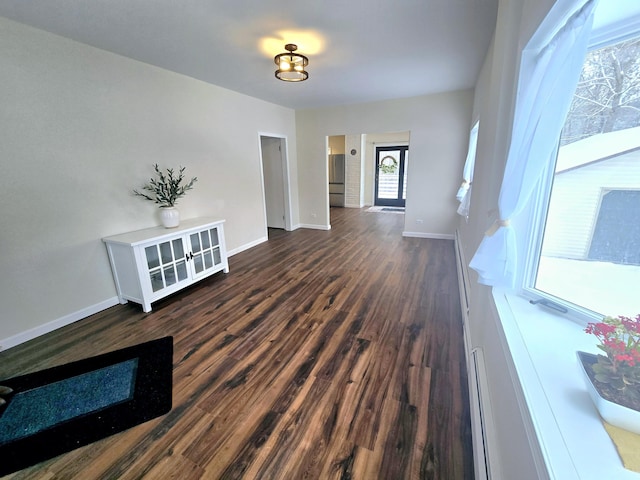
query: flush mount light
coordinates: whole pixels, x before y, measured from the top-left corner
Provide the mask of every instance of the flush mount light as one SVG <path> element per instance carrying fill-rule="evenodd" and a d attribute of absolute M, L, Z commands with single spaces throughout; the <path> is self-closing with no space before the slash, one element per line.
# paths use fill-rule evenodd
<path fill-rule="evenodd" d="M 308 59 L 306 56 L 296 53 L 292 53 L 297 50 L 297 45 L 293 44 L 285 44 L 286 53 L 282 53 L 275 56 L 274 61 L 278 66 L 278 70 L 275 71 L 275 75 L 278 79 L 289 82 L 298 82 L 306 80 L 309 76 L 308 72 L 306 72 L 304 68 L 308 65 Z"/>

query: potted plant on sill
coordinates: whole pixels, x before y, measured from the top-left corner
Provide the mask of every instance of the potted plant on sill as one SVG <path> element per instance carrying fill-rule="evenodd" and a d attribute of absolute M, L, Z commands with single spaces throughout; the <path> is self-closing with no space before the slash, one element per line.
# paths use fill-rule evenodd
<path fill-rule="evenodd" d="M 157 178 L 151 178 L 149 182 L 142 187 L 142 189 L 151 193 L 149 194 L 133 189 L 133 193 L 155 203 L 160 205 L 160 214 L 163 225 L 167 228 L 173 228 L 179 226 L 179 212 L 175 206 L 178 199 L 184 196 L 188 190 L 192 189 L 198 177 L 193 177 L 187 184 L 184 175 L 185 167 L 180 167 L 176 176 L 173 168 L 167 168 L 165 174 L 156 163 L 154 167 Z"/>
<path fill-rule="evenodd" d="M 585 332 L 596 336 L 600 342 L 598 346 L 606 355 L 578 352 L 578 358 L 585 374 L 585 379 L 588 391 L 602 418 L 610 424 L 635 433 L 640 434 L 640 313 L 634 318 L 623 316 L 604 318 L 601 322 L 588 324 Z"/>

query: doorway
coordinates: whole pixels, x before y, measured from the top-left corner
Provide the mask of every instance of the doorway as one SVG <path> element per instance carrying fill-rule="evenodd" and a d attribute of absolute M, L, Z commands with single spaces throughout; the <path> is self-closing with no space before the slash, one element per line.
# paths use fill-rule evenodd
<path fill-rule="evenodd" d="M 290 203 L 286 138 L 274 136 L 260 135 L 260 151 L 262 167 L 265 214 L 265 221 L 267 229 L 271 228 L 285 230 L 291 230 Z"/>
<path fill-rule="evenodd" d="M 376 160 L 375 165 L 375 184 L 374 205 L 379 206 L 384 206 L 405 207 L 406 197 L 408 154 L 408 146 L 377 146 L 375 149 Z"/>

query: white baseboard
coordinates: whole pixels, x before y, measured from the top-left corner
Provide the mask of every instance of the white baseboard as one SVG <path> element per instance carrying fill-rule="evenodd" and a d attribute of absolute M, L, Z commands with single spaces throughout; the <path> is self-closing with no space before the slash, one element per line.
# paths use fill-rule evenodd
<path fill-rule="evenodd" d="M 13 336 L 0 340 L 0 351 L 11 348 L 70 324 L 118 304 L 119 302 L 117 297 L 113 297 L 104 301 L 87 307 L 52 321 L 17 334 Z"/>
<path fill-rule="evenodd" d="M 6 350 L 53 331 L 97 313 L 118 304 L 119 302 L 117 297 L 113 297 L 101 302 L 87 307 L 52 321 L 17 334 L 0 340 L 0 351 Z M 227 252 L 229 257 L 242 252 L 269 240 L 265 236 L 234 249 Z M 325 230 L 330 230 L 331 226 L 305 224 L 295 225 L 293 229 L 302 228 Z"/>
<path fill-rule="evenodd" d="M 315 229 L 318 230 L 331 230 L 331 225 L 326 226 L 309 224 L 295 224 L 297 225 L 293 225 L 290 231 L 294 231 L 301 228 Z"/>
<path fill-rule="evenodd" d="M 227 252 L 227 255 L 230 257 L 237 254 L 254 247 L 258 245 L 267 241 L 269 237 L 265 236 L 241 246 Z"/>
<path fill-rule="evenodd" d="M 437 239 L 454 240 L 454 234 L 442 234 L 432 233 L 416 232 L 412 232 L 404 231 L 402 234 L 403 237 L 424 238 Z"/>
<path fill-rule="evenodd" d="M 470 355 L 472 348 L 471 336 L 469 327 L 470 283 L 466 258 L 461 244 L 458 230 L 456 230 L 454 242 L 456 255 L 457 276 L 459 289 L 461 311 L 463 322 L 463 328 L 465 351 L 467 362 L 467 367 L 470 368 Z"/>
<path fill-rule="evenodd" d="M 87 307 L 52 321 L 25 331 L 4 339 L 0 339 L 0 351 L 11 348 L 70 324 L 87 317 L 118 304 L 119 302 L 117 297 L 113 297 L 101 302 Z M 265 236 L 228 252 L 228 256 L 232 256 L 267 241 L 268 237 Z"/>
<path fill-rule="evenodd" d="M 0 339 L 0 351 L 6 350 L 53 331 L 97 313 L 118 304 L 119 302 L 117 297 L 112 297 L 102 302 L 92 305 L 49 322 L 4 339 Z M 228 252 L 228 257 L 240 253 L 268 240 L 269 239 L 265 236 Z"/>
<path fill-rule="evenodd" d="M 331 225 L 327 225 L 307 224 L 299 224 L 299 228 L 305 228 L 310 229 L 323 230 L 327 231 L 331 229 Z"/>

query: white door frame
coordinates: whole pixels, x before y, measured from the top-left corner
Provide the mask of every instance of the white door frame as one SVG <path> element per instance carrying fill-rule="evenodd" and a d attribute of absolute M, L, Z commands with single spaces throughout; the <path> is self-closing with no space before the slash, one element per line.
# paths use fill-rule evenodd
<path fill-rule="evenodd" d="M 261 138 L 266 137 L 277 138 L 281 140 L 282 154 L 282 163 L 284 191 L 284 201 L 285 231 L 291 231 L 293 223 L 292 220 L 290 174 L 288 149 L 289 143 L 286 135 L 263 132 L 258 132 L 258 139 L 259 159 L 261 179 L 264 225 L 265 225 L 265 236 L 268 236 L 266 201 L 266 195 L 264 174 L 262 145 Z"/>

